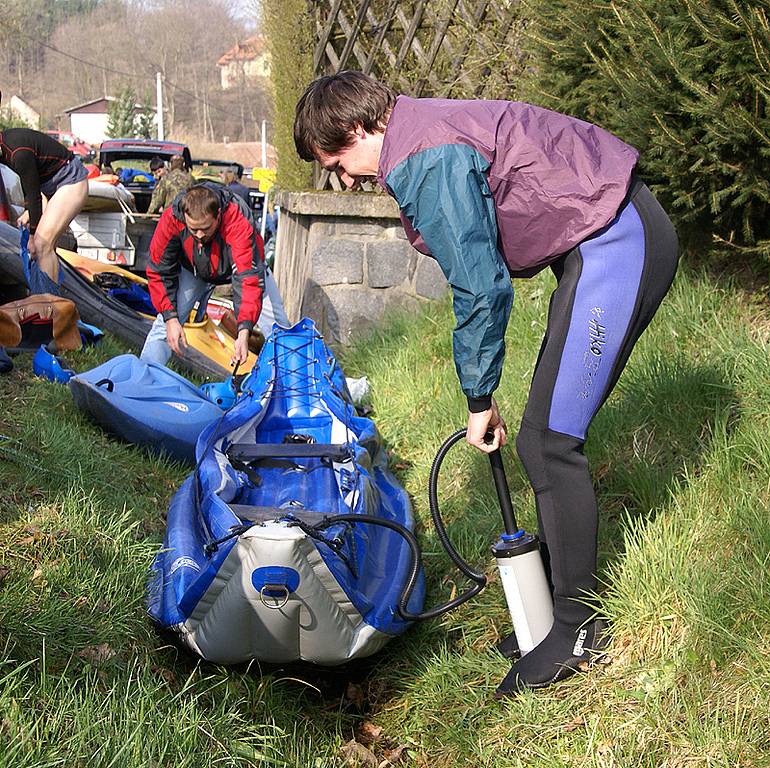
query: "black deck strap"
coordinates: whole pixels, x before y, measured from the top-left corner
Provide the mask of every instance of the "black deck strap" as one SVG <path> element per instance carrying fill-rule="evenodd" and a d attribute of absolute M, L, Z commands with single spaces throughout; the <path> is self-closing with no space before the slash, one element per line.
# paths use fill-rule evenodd
<path fill-rule="evenodd" d="M 307 524 L 313 525 L 322 522 L 329 516 L 329 512 L 325 512 L 300 508 L 248 505 L 229 503 L 230 508 L 240 519 L 255 522 L 265 522 L 285 519 L 286 518 L 297 519 Z"/>
<path fill-rule="evenodd" d="M 339 536 L 332 539 L 324 537 L 324 531 L 330 526 L 323 521 L 311 526 L 296 516 L 287 522 L 290 527 L 294 526 L 298 527 L 307 535 L 317 541 L 326 545 L 340 558 L 350 571 L 354 579 L 358 579 L 357 569 L 343 551 L 344 539 Z M 348 522 L 344 522 L 345 535 L 351 532 L 353 525 Z M 351 553 L 355 549 L 351 547 Z"/>
<path fill-rule="evenodd" d="M 111 393 L 114 389 L 114 382 L 108 378 L 105 378 L 95 383 L 95 387 L 100 387 L 107 384 L 107 391 Z"/>
<path fill-rule="evenodd" d="M 258 473 L 246 462 L 234 457 L 227 455 L 233 468 L 246 474 L 249 480 L 254 487 L 260 487 L 262 484 L 262 480 Z"/>
<path fill-rule="evenodd" d="M 326 458 L 336 461 L 344 462 L 353 456 L 353 448 L 348 444 L 289 443 L 276 444 L 272 443 L 251 444 L 247 443 L 234 443 L 227 449 L 227 455 L 234 467 L 234 461 L 247 462 L 263 459 Z"/>
<path fill-rule="evenodd" d="M 232 375 L 233 384 L 236 394 L 237 395 L 241 393 L 241 387 L 244 381 L 250 373 L 236 374 L 235 371 Z"/>
<path fill-rule="evenodd" d="M 235 537 L 240 535 L 252 527 L 252 523 L 248 523 L 230 527 L 230 533 L 218 539 L 211 541 L 204 546 L 204 551 L 207 556 L 209 556 L 218 551 L 219 545 Z"/>

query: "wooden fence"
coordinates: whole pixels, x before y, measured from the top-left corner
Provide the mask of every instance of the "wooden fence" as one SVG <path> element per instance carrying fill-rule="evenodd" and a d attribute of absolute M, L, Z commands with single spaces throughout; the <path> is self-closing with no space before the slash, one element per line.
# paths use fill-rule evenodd
<path fill-rule="evenodd" d="M 515 81 L 523 65 L 518 39 L 521 32 L 518 0 L 312 0 L 310 4 L 315 16 L 316 40 L 313 63 L 315 75 L 332 74 L 345 69 L 356 69 L 384 81 L 397 90 L 410 95 L 455 98 L 515 98 Z M 317 167 L 315 181 L 316 189 L 341 189 L 337 176 Z"/>

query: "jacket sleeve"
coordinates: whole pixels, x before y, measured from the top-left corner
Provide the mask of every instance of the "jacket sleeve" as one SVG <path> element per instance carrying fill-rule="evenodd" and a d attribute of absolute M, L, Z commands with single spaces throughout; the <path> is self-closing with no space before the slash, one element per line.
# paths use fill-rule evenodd
<path fill-rule="evenodd" d="M 173 211 L 169 208 L 164 211 L 157 225 L 150 244 L 150 259 L 146 269 L 151 300 L 156 310 L 167 320 L 178 317 L 176 305 L 179 280 L 180 261 L 183 255 L 181 241 L 178 229 L 175 225 Z"/>
<path fill-rule="evenodd" d="M 453 335 L 453 347 L 456 370 L 471 410 L 478 411 L 489 407 L 491 396 L 499 384 L 505 351 L 504 337 L 512 306 L 513 290 L 509 272 L 498 250 L 498 231 L 494 204 L 487 180 L 488 161 L 473 148 L 463 144 L 447 144 L 421 151 L 401 162 L 387 175 L 386 183 L 412 227 L 419 232 L 430 253 L 438 262 L 452 289 L 456 325 Z"/>
<path fill-rule="evenodd" d="M 159 180 L 154 187 L 149 205 L 147 211 L 149 213 L 155 213 L 159 211 L 163 205 L 166 182 L 165 177 Z"/>
<path fill-rule="evenodd" d="M 232 278 L 234 310 L 237 320 L 237 330 L 247 329 L 251 330 L 256 323 L 261 311 L 264 286 L 264 255 L 262 239 L 250 219 L 241 212 L 236 204 L 231 202 L 226 209 L 224 237 L 232 253 L 233 265 L 233 274 Z"/>
<path fill-rule="evenodd" d="M 32 150 L 24 147 L 12 151 L 12 169 L 19 175 L 25 198 L 25 204 L 29 214 L 29 228 L 31 233 L 35 232 L 42 215 L 42 202 L 39 173 L 36 156 Z"/>

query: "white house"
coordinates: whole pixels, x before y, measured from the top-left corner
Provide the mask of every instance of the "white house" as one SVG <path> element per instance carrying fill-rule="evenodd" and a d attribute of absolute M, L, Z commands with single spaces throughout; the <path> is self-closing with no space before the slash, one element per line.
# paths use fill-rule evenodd
<path fill-rule="evenodd" d="M 221 56 L 217 63 L 220 69 L 221 81 L 221 87 L 225 90 L 237 85 L 244 80 L 252 83 L 261 78 L 266 78 L 270 77 L 271 59 L 265 39 L 262 35 L 255 35 L 240 43 L 238 43 Z"/>
<path fill-rule="evenodd" d="M 29 126 L 35 129 L 39 129 L 40 125 L 40 114 L 24 101 L 16 95 L 12 95 L 9 100 L 4 98 L 0 107 L 0 112 L 7 114 L 12 114 L 24 121 Z"/>
<path fill-rule="evenodd" d="M 113 96 L 105 96 L 65 110 L 64 113 L 70 116 L 70 129 L 72 133 L 91 145 L 96 147 L 107 138 L 110 105 L 117 100 Z M 135 106 L 135 115 L 139 114 L 146 107 L 138 102 Z"/>
<path fill-rule="evenodd" d="M 115 101 L 115 97 L 105 96 L 65 110 L 65 114 L 69 115 L 71 132 L 86 142 L 96 147 L 106 138 L 109 104 Z"/>

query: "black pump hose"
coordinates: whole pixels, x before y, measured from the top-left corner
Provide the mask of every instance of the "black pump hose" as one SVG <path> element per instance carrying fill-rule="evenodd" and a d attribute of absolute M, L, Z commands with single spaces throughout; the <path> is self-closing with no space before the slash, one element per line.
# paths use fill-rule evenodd
<path fill-rule="evenodd" d="M 481 592 L 487 584 L 487 577 L 482 573 L 474 571 L 458 554 L 450 540 L 440 515 L 437 488 L 440 469 L 447 452 L 466 435 L 466 429 L 461 429 L 449 436 L 441 446 L 433 462 L 429 477 L 429 506 L 433 522 L 442 545 L 453 562 L 461 572 L 475 583 L 472 587 L 453 599 L 420 613 L 411 613 L 407 607 L 419 575 L 421 560 L 421 551 L 415 535 L 401 524 L 374 516 L 351 514 L 330 516 L 314 529 L 320 530 L 340 522 L 373 524 L 388 528 L 402 536 L 409 547 L 411 556 L 410 572 L 403 589 L 397 607 L 400 617 L 407 621 L 417 621 L 435 618 L 455 608 Z"/>

